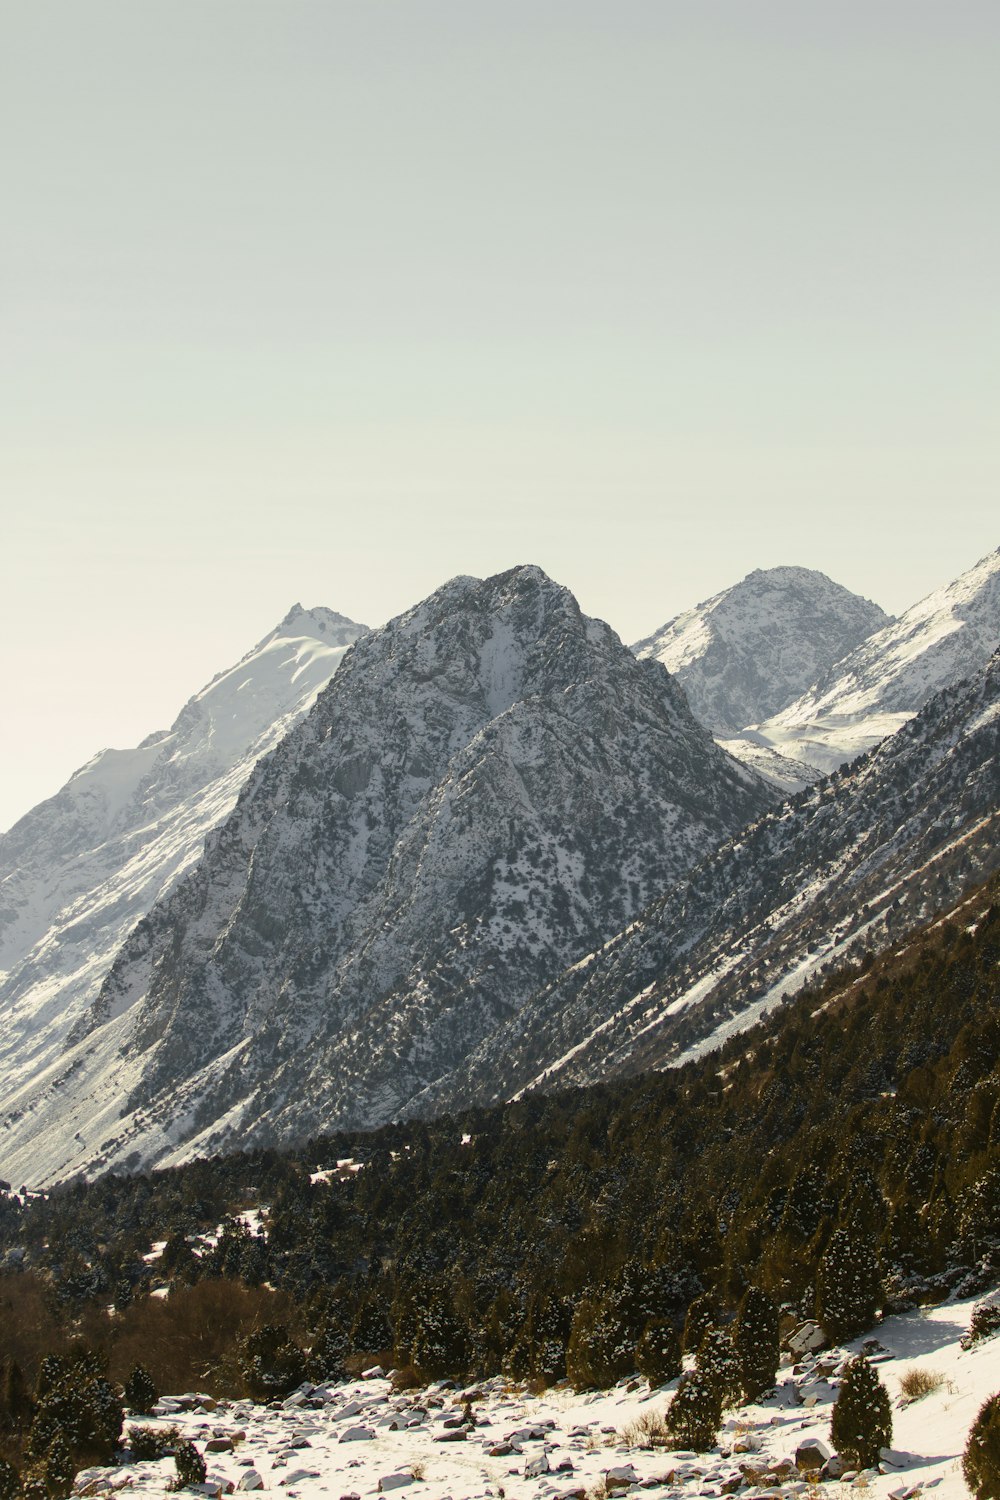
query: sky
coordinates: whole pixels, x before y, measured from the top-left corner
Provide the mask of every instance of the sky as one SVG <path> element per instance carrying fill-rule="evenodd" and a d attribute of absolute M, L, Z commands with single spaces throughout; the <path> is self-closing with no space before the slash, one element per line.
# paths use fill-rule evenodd
<path fill-rule="evenodd" d="M 815 566 L 895 614 L 999 545 L 1000 6 L 980 0 L 302 0 L 0 0 L 0 829 L 58 787 L 101 746 L 135 744 L 277 623 L 296 600 L 377 626 L 458 573 L 482 575 L 535 561 L 630 642 L 759 566 Z"/>

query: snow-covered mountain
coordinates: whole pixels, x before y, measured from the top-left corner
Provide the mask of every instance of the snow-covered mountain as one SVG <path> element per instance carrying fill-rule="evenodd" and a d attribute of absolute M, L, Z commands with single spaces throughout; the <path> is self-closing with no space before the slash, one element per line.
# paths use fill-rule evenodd
<path fill-rule="evenodd" d="M 883 946 L 958 898 L 965 885 L 1000 865 L 1000 650 L 972 680 L 936 694 L 918 715 L 856 765 L 810 787 L 725 843 L 615 938 L 531 998 L 512 1025 L 501 1028 L 447 1077 L 411 1104 L 411 1113 L 424 1114 L 505 1099 L 526 1088 L 555 1088 L 671 1064 L 696 1055 L 757 1020 L 761 1011 L 821 973 L 824 966 Z"/>
<path fill-rule="evenodd" d="M 755 724 L 778 713 L 856 646 L 889 623 L 889 617 L 875 604 L 848 591 L 820 572 L 796 566 L 753 571 L 743 581 L 676 617 L 633 648 L 639 658 L 654 657 L 662 662 L 683 686 L 695 716 L 720 736 L 737 735 L 746 725 Z"/>
<path fill-rule="evenodd" d="M 133 931 L 102 987 L 88 1034 L 8 1105 L 0 1140 L 0 1169 L 38 1181 L 116 1163 L 177 1159 L 228 1144 L 294 1138 L 326 1126 L 384 1122 L 512 1016 L 538 986 L 618 930 L 708 851 L 774 801 L 764 783 L 717 747 L 659 661 L 637 661 L 606 624 L 583 617 L 572 595 L 530 566 L 488 579 L 457 578 L 390 625 L 360 638 L 311 712 L 254 771 L 232 814 L 209 840 L 203 862 Z"/>
<path fill-rule="evenodd" d="M 171 729 L 151 735 L 134 749 L 100 751 L 54 796 L 35 807 L 0 839 L 0 1102 L 56 1058 L 69 1030 L 89 1009 L 121 943 L 137 922 L 201 855 L 205 834 L 228 814 L 257 759 L 271 749 L 308 710 L 352 643 L 365 629 L 324 608 L 305 610 L 299 604 L 233 668 L 220 674 L 184 706 Z"/>
<path fill-rule="evenodd" d="M 1000 642 L 1000 548 L 951 583 L 931 593 L 901 616 L 870 636 L 818 678 L 807 690 L 779 712 L 763 715 L 763 721 L 741 731 L 748 748 L 743 757 L 753 764 L 755 753 L 774 753 L 809 763 L 825 773 L 862 753 L 911 718 L 935 691 L 958 682 L 983 666 Z M 733 744 L 733 753 L 741 754 L 741 747 Z"/>

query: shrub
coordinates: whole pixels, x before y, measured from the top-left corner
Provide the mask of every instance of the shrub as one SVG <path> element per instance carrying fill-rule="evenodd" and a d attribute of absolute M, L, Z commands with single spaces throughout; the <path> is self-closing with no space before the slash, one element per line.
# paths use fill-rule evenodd
<path fill-rule="evenodd" d="M 83 1347 L 69 1356 L 46 1356 L 42 1361 L 37 1388 L 37 1403 L 28 1439 L 28 1452 L 33 1458 L 44 1459 L 57 1437 L 64 1441 L 78 1467 L 110 1463 L 121 1435 L 123 1414 L 121 1402 L 103 1373 L 100 1361 L 92 1351 Z"/>
<path fill-rule="evenodd" d="M 963 1476 L 968 1487 L 977 1500 L 1000 1500 L 1000 1392 L 988 1399 L 981 1408 L 970 1430 L 962 1462 Z"/>
<path fill-rule="evenodd" d="M 937 1372 L 917 1367 L 907 1372 L 900 1380 L 901 1395 L 909 1402 L 916 1401 L 942 1388 L 945 1382 L 944 1377 Z"/>
<path fill-rule="evenodd" d="M 154 1461 L 162 1458 L 173 1451 L 179 1436 L 177 1427 L 161 1428 L 135 1426 L 127 1428 L 126 1441 L 136 1462 Z"/>
<path fill-rule="evenodd" d="M 651 1386 L 661 1385 L 673 1379 L 681 1373 L 682 1365 L 680 1343 L 672 1325 L 664 1320 L 653 1320 L 648 1323 L 636 1351 L 636 1362 L 641 1373 L 648 1379 Z"/>
<path fill-rule="evenodd" d="M 697 1452 L 706 1451 L 714 1446 L 722 1415 L 722 1404 L 718 1389 L 696 1368 L 683 1378 L 667 1409 L 666 1422 L 672 1444 L 679 1448 L 688 1448 Z"/>
<path fill-rule="evenodd" d="M 831 1429 L 832 1440 L 839 1453 L 858 1467 L 870 1467 L 878 1463 L 880 1448 L 892 1444 L 892 1420 L 889 1394 L 873 1368 L 862 1355 L 848 1362 L 833 1410 Z"/>
<path fill-rule="evenodd" d="M 192 1441 L 184 1440 L 177 1445 L 174 1457 L 177 1473 L 177 1486 L 203 1484 L 206 1477 L 206 1466 L 203 1458 Z"/>
<path fill-rule="evenodd" d="M 20 1491 L 20 1478 L 16 1469 L 4 1459 L 0 1457 L 0 1500 L 15 1500 Z"/>
<path fill-rule="evenodd" d="M 667 1446 L 670 1440 L 670 1432 L 663 1417 L 657 1412 L 645 1412 L 621 1431 L 621 1439 L 630 1447 L 650 1450 L 654 1448 Z"/>
<path fill-rule="evenodd" d="M 129 1408 L 137 1414 L 148 1414 L 156 1403 L 159 1393 L 148 1371 L 143 1366 L 136 1364 L 124 1385 L 124 1395 Z"/>
<path fill-rule="evenodd" d="M 1000 1332 L 1000 1305 L 992 1303 L 980 1303 L 974 1307 L 968 1332 L 961 1341 L 961 1347 L 966 1350 L 979 1342 L 992 1337 Z"/>

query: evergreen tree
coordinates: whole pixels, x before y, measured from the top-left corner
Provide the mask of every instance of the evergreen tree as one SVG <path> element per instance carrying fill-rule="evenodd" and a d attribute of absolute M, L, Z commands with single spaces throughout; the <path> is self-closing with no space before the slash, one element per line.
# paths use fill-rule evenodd
<path fill-rule="evenodd" d="M 615 1304 L 600 1297 L 582 1299 L 575 1311 L 566 1353 L 567 1376 L 578 1389 L 609 1386 L 635 1368 L 635 1344 L 628 1321 Z"/>
<path fill-rule="evenodd" d="M 136 1365 L 123 1386 L 125 1399 L 130 1409 L 137 1414 L 146 1414 L 150 1413 L 158 1398 L 159 1393 L 148 1371 L 142 1365 Z"/>
<path fill-rule="evenodd" d="M 0 1457 L 0 1500 L 15 1500 L 20 1492 L 20 1479 L 17 1471 L 12 1465 Z"/>
<path fill-rule="evenodd" d="M 717 1306 L 712 1296 L 707 1292 L 703 1292 L 691 1302 L 687 1312 L 682 1339 L 682 1346 L 685 1353 L 692 1353 L 698 1351 L 707 1328 L 719 1325 L 720 1318 Z"/>
<path fill-rule="evenodd" d="M 892 1443 L 892 1418 L 889 1394 L 873 1368 L 863 1356 L 857 1356 L 847 1365 L 833 1410 L 831 1429 L 832 1441 L 840 1454 L 857 1467 L 874 1467 L 878 1461 L 880 1449 Z"/>
<path fill-rule="evenodd" d="M 174 1457 L 177 1474 L 177 1481 L 180 1486 L 204 1484 L 206 1476 L 206 1467 L 205 1462 L 194 1443 L 188 1440 L 182 1440 L 176 1448 Z"/>
<path fill-rule="evenodd" d="M 667 1320 L 651 1320 L 646 1326 L 636 1351 L 636 1360 L 639 1370 L 648 1380 L 651 1386 L 663 1385 L 681 1374 L 682 1364 L 680 1341 L 672 1325 Z"/>
<path fill-rule="evenodd" d="M 874 1324 L 882 1294 L 882 1285 L 877 1259 L 869 1242 L 841 1228 L 834 1232 L 821 1262 L 817 1280 L 818 1315 L 824 1331 L 832 1341 L 842 1342 L 869 1328 Z"/>
<path fill-rule="evenodd" d="M 963 1475 L 967 1486 L 977 1500 L 1000 1500 L 1000 1392 L 988 1399 L 981 1408 L 970 1430 L 962 1462 Z"/>
<path fill-rule="evenodd" d="M 699 1370 L 695 1370 L 684 1376 L 667 1409 L 665 1419 L 673 1447 L 702 1452 L 714 1447 L 722 1416 L 722 1405 L 718 1390 Z"/>
<path fill-rule="evenodd" d="M 758 1287 L 750 1285 L 742 1299 L 732 1331 L 744 1399 L 755 1400 L 775 1383 L 780 1355 L 778 1310 L 770 1297 Z"/>
<path fill-rule="evenodd" d="M 739 1364 L 729 1329 L 722 1327 L 711 1327 L 706 1330 L 697 1354 L 697 1369 L 716 1390 L 723 1408 L 733 1404 L 739 1399 L 742 1387 Z"/>
<path fill-rule="evenodd" d="M 239 1347 L 238 1356 L 239 1368 L 249 1394 L 253 1399 L 265 1401 L 279 1395 L 285 1395 L 301 1383 L 305 1375 L 305 1354 L 290 1338 L 285 1325 L 265 1325 L 248 1336 Z"/>

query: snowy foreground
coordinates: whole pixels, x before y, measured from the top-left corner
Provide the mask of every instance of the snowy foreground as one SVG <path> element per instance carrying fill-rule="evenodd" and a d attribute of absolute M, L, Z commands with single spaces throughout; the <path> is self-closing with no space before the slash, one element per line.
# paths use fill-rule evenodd
<path fill-rule="evenodd" d="M 894 1440 L 879 1469 L 825 1481 L 795 1466 L 796 1452 L 812 1438 L 829 1444 L 831 1411 L 837 1388 L 836 1366 L 863 1341 L 782 1367 L 776 1392 L 767 1401 L 728 1412 L 717 1449 L 700 1455 L 637 1447 L 627 1434 L 632 1423 L 664 1412 L 671 1388 L 650 1391 L 644 1380 L 624 1381 L 608 1392 L 582 1393 L 556 1387 L 535 1398 L 499 1377 L 462 1391 L 445 1383 L 397 1394 L 380 1374 L 341 1386 L 303 1388 L 275 1407 L 186 1396 L 159 1402 L 155 1416 L 133 1420 L 153 1427 L 177 1426 L 205 1455 L 209 1481 L 188 1493 L 279 1490 L 290 1497 L 360 1500 L 396 1489 L 411 1489 L 415 1500 L 471 1500 L 471 1496 L 515 1500 L 621 1494 L 641 1490 L 673 1500 L 738 1493 L 742 1498 L 855 1494 L 861 1500 L 914 1500 L 923 1490 L 935 1490 L 935 1500 L 965 1500 L 960 1462 L 968 1431 L 983 1401 L 1000 1388 L 1000 1338 L 981 1342 L 967 1352 L 958 1347 L 974 1306 L 971 1301 L 887 1319 L 877 1330 L 880 1347 L 872 1356 L 893 1400 Z M 166 1494 L 176 1471 L 172 1459 L 85 1471 L 77 1477 L 77 1492 L 96 1495 L 124 1489 L 152 1497 Z M 941 1388 L 907 1405 L 900 1394 L 900 1380 L 915 1367 L 942 1376 Z M 476 1418 L 475 1428 L 460 1426 L 467 1400 Z"/>

